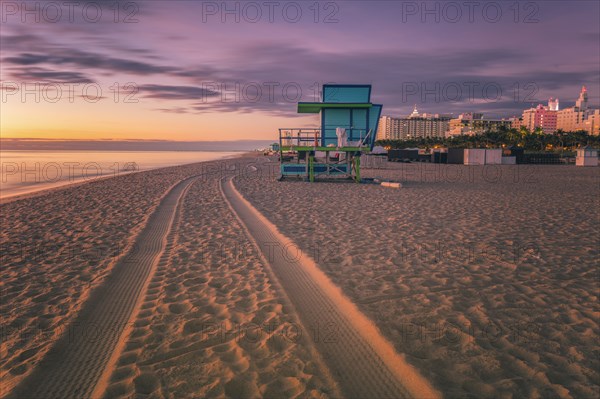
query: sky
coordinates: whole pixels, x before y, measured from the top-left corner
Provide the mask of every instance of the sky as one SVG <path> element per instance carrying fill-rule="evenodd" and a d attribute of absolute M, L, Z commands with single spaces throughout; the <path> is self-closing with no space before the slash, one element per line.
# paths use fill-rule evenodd
<path fill-rule="evenodd" d="M 323 83 L 373 84 L 372 101 L 383 104 L 383 114 L 398 117 L 409 115 L 415 104 L 420 112 L 451 114 L 482 111 L 488 119 L 520 115 L 524 109 L 558 96 L 561 108 L 573 105 L 583 85 L 587 86 L 591 106 L 600 105 L 600 1 L 322 1 L 258 1 L 254 2 L 170 1 L 1 1 L 0 35 L 0 107 L 0 134 L 1 138 L 178 140 L 183 141 L 276 139 L 278 128 L 318 126 L 317 117 L 296 115 L 297 101 L 319 101 L 319 89 Z"/>

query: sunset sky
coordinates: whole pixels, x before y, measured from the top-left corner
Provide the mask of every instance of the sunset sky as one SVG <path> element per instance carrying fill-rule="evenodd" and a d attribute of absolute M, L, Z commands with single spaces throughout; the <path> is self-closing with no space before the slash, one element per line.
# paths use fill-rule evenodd
<path fill-rule="evenodd" d="M 551 97 L 559 97 L 561 108 L 573 105 L 582 85 L 587 85 L 591 106 L 600 104 L 600 3 L 595 1 L 479 2 L 471 10 L 462 2 L 397 2 L 389 1 L 285 2 L 228 2 L 224 11 L 222 2 L 170 1 L 120 2 L 117 15 L 114 1 L 81 1 L 69 8 L 65 2 L 2 2 L 2 22 L 0 31 L 2 96 L 0 122 L 2 138 L 222 140 L 276 138 L 277 127 L 299 127 L 316 123 L 314 117 L 296 116 L 296 101 L 317 101 L 318 86 L 323 83 L 372 83 L 373 101 L 384 104 L 384 115 L 405 116 L 416 103 L 421 112 L 442 113 L 483 112 L 488 117 L 509 117 Z"/>

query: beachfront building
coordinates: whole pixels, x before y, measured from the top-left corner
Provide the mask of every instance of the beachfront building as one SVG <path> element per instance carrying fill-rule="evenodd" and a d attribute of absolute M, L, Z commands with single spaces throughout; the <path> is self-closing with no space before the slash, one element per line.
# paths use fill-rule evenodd
<path fill-rule="evenodd" d="M 571 132 L 583 130 L 588 132 L 590 134 L 598 134 L 598 112 L 597 110 L 590 110 L 588 107 L 588 95 L 586 87 L 583 86 L 576 102 L 575 106 L 563 109 L 558 112 L 557 119 L 557 129 L 567 132 Z"/>
<path fill-rule="evenodd" d="M 378 139 L 398 140 L 433 137 L 445 137 L 449 127 L 450 116 L 437 114 L 420 114 L 415 106 L 411 114 L 404 118 L 395 118 L 388 116 L 383 116 L 379 122 L 379 134 Z"/>
<path fill-rule="evenodd" d="M 517 116 L 508 119 L 511 123 L 511 126 L 509 126 L 513 129 L 519 130 L 521 128 L 523 121 L 521 117 L 515 117 Z"/>
<path fill-rule="evenodd" d="M 490 131 L 497 131 L 501 128 L 505 128 L 508 129 L 512 127 L 513 121 L 509 119 L 484 119 L 482 113 L 463 113 L 456 118 L 449 121 L 449 125 L 448 136 L 465 135 L 472 135 L 481 134 Z"/>
<path fill-rule="evenodd" d="M 396 136 L 395 132 L 397 132 L 399 128 L 398 126 L 399 120 L 398 118 L 393 118 L 389 116 L 382 116 L 379 121 L 378 127 L 377 140 L 389 140 Z"/>
<path fill-rule="evenodd" d="M 548 106 L 538 105 L 537 107 L 528 109 L 523 112 L 522 121 L 522 125 L 530 131 L 532 132 L 539 128 L 546 134 L 554 133 L 557 129 L 558 99 L 553 99 L 551 98 L 548 103 Z"/>
<path fill-rule="evenodd" d="M 588 110 L 588 114 L 586 119 L 584 120 L 582 129 L 589 133 L 587 134 L 594 135 L 600 135 L 600 109 L 595 109 L 593 110 Z"/>

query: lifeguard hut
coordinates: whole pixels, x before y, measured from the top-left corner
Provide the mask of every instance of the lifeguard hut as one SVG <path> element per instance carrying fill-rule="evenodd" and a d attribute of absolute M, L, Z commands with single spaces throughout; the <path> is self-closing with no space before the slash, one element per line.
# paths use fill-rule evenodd
<path fill-rule="evenodd" d="M 382 105 L 371 103 L 371 85 L 356 85 L 324 84 L 322 90 L 322 102 L 298 102 L 298 113 L 320 114 L 320 128 L 279 128 L 280 167 L 281 179 L 290 176 L 302 177 L 311 182 L 318 177 L 337 177 L 348 178 L 360 183 L 360 157 L 363 152 L 371 151 L 375 141 Z"/>
<path fill-rule="evenodd" d="M 576 162 L 576 166 L 598 166 L 598 151 L 590 146 L 587 146 L 582 148 L 577 149 Z"/>

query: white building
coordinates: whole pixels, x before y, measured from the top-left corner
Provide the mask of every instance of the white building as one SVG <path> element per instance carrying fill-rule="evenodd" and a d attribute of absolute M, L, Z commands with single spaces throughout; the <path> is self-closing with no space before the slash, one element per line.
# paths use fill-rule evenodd
<path fill-rule="evenodd" d="M 388 116 L 382 116 L 379 122 L 378 135 L 377 139 L 381 140 L 384 139 L 390 140 L 422 138 L 429 137 L 446 137 L 446 134 L 449 129 L 449 122 L 451 118 L 449 116 L 436 114 L 434 115 L 428 114 L 420 115 L 415 104 L 414 109 L 410 115 L 404 118 L 395 118 Z"/>
<path fill-rule="evenodd" d="M 571 107 L 558 111 L 557 116 L 556 129 L 568 132 L 583 130 L 588 131 L 589 134 L 598 134 L 596 129 L 594 129 L 595 121 L 595 117 L 592 117 L 592 120 L 586 123 L 590 115 L 594 115 L 594 111 L 588 110 L 588 96 L 586 87 L 583 86 L 578 99 L 574 107 Z"/>

